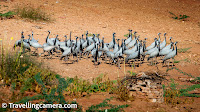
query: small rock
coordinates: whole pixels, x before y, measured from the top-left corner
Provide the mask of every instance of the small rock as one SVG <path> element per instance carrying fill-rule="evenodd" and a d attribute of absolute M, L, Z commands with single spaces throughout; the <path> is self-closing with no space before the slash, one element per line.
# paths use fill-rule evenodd
<path fill-rule="evenodd" d="M 195 78 L 191 78 L 188 80 L 192 81 L 196 79 Z"/>
<path fill-rule="evenodd" d="M 106 24 L 105 26 L 101 27 L 103 28 L 107 28 Z"/>
<path fill-rule="evenodd" d="M 42 27 L 38 26 L 33 26 L 38 29 L 42 29 Z"/>
<path fill-rule="evenodd" d="M 127 100 L 127 102 L 132 102 L 129 100 Z"/>
<path fill-rule="evenodd" d="M 151 101 L 149 102 L 154 102 L 154 103 L 158 100 L 154 98 L 152 99 L 148 99 Z"/>

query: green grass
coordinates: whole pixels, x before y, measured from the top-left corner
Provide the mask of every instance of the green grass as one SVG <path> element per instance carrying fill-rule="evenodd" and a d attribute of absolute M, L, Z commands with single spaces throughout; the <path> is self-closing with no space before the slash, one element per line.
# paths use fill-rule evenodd
<path fill-rule="evenodd" d="M 189 97 L 195 97 L 199 98 L 200 96 L 199 94 L 187 93 L 190 91 L 192 91 L 196 89 L 200 89 L 200 77 L 196 77 L 195 79 L 190 82 L 195 82 L 195 84 L 188 86 L 185 85 L 181 87 L 178 83 L 175 83 L 174 79 L 171 79 L 171 84 L 170 82 L 168 86 L 163 85 L 164 92 L 165 102 L 167 104 L 173 104 L 171 105 L 176 106 L 178 104 L 183 103 L 194 102 L 192 101 L 188 101 L 188 99 L 185 99 L 185 101 L 183 101 L 179 98 L 182 96 Z M 180 73 L 184 75 L 186 75 L 193 78 L 195 77 L 193 76 L 192 75 L 185 72 L 184 72 L 176 67 L 172 67 L 172 68 L 166 70 L 167 73 L 169 70 L 173 70 L 174 69 L 178 71 Z"/>
<path fill-rule="evenodd" d="M 189 86 L 188 86 L 184 89 L 179 89 L 176 87 L 180 84 L 174 82 L 173 78 L 172 80 L 171 78 L 172 82 L 171 81 L 170 85 L 171 90 L 177 90 L 178 91 L 176 96 L 184 96 L 186 95 L 192 97 L 200 97 L 200 95 L 192 94 L 187 93 L 187 92 L 192 91 L 196 89 L 199 89 L 200 88 L 200 84 L 196 84 Z M 165 94 L 164 96 L 166 96 Z M 179 92 L 179 95 L 178 94 Z"/>
<path fill-rule="evenodd" d="M 195 97 L 199 98 L 200 96 L 200 95 L 187 93 L 190 91 L 194 91 L 192 90 L 198 89 L 200 88 L 200 84 L 190 85 L 192 86 L 186 86 L 186 88 L 185 89 L 181 88 L 179 84 L 177 83 L 175 83 L 174 79 L 171 79 L 171 84 L 170 82 L 168 86 L 163 85 L 164 92 L 163 97 L 164 95 L 164 100 L 166 104 L 172 104 L 172 106 L 175 106 L 179 104 L 190 103 L 194 102 L 192 101 L 194 100 L 190 100 L 187 98 L 184 100 L 181 99 L 181 96 L 190 97 Z"/>
<path fill-rule="evenodd" d="M 40 21 L 48 21 L 52 20 L 50 16 L 50 15 L 45 12 L 40 8 L 34 8 L 29 6 L 28 8 L 28 6 L 24 7 L 20 7 L 18 6 L 15 10 L 16 14 L 20 17 L 22 18 L 26 18 L 31 20 Z"/>
<path fill-rule="evenodd" d="M 0 5 L 0 10 L 1 8 L 0 13 L 0 19 L 9 19 L 14 17 L 15 13 L 14 11 L 10 11 L 8 10 L 8 6 L 4 5 Z"/>
<path fill-rule="evenodd" d="M 137 74 L 137 73 L 130 71 L 127 72 L 131 75 L 129 76 L 136 76 Z"/>
<path fill-rule="evenodd" d="M 87 95 L 88 96 L 92 93 L 105 92 L 112 93 L 116 93 L 117 96 L 119 92 L 113 92 L 118 88 L 117 83 L 117 81 L 115 80 L 110 80 L 106 75 L 101 74 L 101 75 L 97 76 L 99 77 L 93 78 L 92 82 L 78 78 L 77 76 L 73 78 L 68 78 L 66 79 L 71 79 L 72 81 L 72 82 L 69 87 L 66 88 L 66 91 L 70 93 L 68 95 L 72 97 L 82 97 Z"/>
<path fill-rule="evenodd" d="M 180 60 L 174 60 L 174 63 L 178 63 L 182 61 L 189 62 L 190 62 L 187 57 L 186 59 Z"/>
<path fill-rule="evenodd" d="M 193 47 L 188 47 L 190 48 L 181 48 L 176 51 L 179 53 L 184 53 L 188 51 L 188 50 L 192 48 Z"/>
<path fill-rule="evenodd" d="M 188 17 L 189 19 L 189 16 L 185 15 L 178 15 L 180 16 L 173 14 L 175 13 L 169 12 L 173 17 L 172 16 L 173 19 L 185 21 Z"/>
<path fill-rule="evenodd" d="M 194 84 L 196 85 L 192 85 L 188 87 L 185 89 L 180 89 L 180 94 L 181 92 L 180 96 L 194 97 L 200 97 L 200 95 L 196 94 L 190 94 L 187 92 L 192 91 L 196 89 L 200 89 L 200 84 Z"/>
<path fill-rule="evenodd" d="M 5 13 L 0 13 L 0 18 L 11 18 L 16 14 L 12 11 L 9 11 Z"/>
<path fill-rule="evenodd" d="M 125 34 L 124 37 L 128 37 L 129 35 L 130 34 Z"/>

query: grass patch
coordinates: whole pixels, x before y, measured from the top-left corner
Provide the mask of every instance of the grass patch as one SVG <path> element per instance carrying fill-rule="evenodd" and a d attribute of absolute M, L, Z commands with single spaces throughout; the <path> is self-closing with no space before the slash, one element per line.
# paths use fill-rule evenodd
<path fill-rule="evenodd" d="M 82 97 L 91 95 L 93 93 L 107 92 L 111 94 L 114 94 L 118 100 L 119 99 L 121 101 L 134 100 L 134 98 L 130 97 L 129 96 L 129 90 L 127 88 L 127 83 L 125 82 L 121 82 L 123 81 L 119 79 L 117 80 L 111 80 L 105 75 L 102 74 L 95 78 L 93 78 L 92 82 L 90 82 L 87 80 L 79 79 L 77 76 L 73 78 L 66 78 L 72 80 L 72 82 L 66 89 L 67 95 L 71 96 L 72 97 Z"/>
<path fill-rule="evenodd" d="M 72 80 L 72 82 L 68 88 L 66 88 L 66 91 L 70 93 L 68 95 L 72 97 L 82 97 L 87 95 L 87 96 L 91 94 L 89 93 L 105 92 L 109 92 L 109 93 L 113 91 L 116 87 L 115 83 L 117 82 L 115 81 L 111 81 L 106 75 L 101 74 L 101 75 L 97 76 L 99 77 L 93 78 L 92 82 L 90 82 L 87 80 L 79 79 L 77 76 L 73 78 L 67 78 Z"/>
<path fill-rule="evenodd" d="M 163 97 L 164 95 L 164 100 L 166 104 L 172 104 L 173 106 L 177 106 L 176 105 L 181 103 L 180 99 L 179 98 L 180 93 L 178 89 L 177 90 L 177 85 L 179 84 L 175 83 L 173 79 L 170 80 L 172 81 L 167 87 L 164 85 L 163 84 L 164 93 Z"/>
<path fill-rule="evenodd" d="M 175 13 L 169 12 L 173 17 L 170 17 L 177 20 L 181 20 L 184 21 L 188 18 L 190 17 L 186 15 L 178 15 L 180 16 L 173 14 Z"/>
<path fill-rule="evenodd" d="M 20 7 L 18 6 L 15 10 L 16 14 L 20 17 L 22 18 L 26 18 L 31 20 L 40 21 L 50 21 L 51 19 L 50 15 L 45 12 L 40 8 L 38 7 L 39 8 L 35 8 L 28 6 L 24 7 Z"/>
<path fill-rule="evenodd" d="M 185 89 L 180 89 L 180 94 L 181 92 L 180 96 L 194 97 L 198 97 L 199 99 L 200 95 L 196 94 L 190 94 L 187 92 L 192 91 L 196 89 L 199 89 L 200 88 L 200 84 L 194 84 L 196 85 L 192 85 L 188 87 Z"/>
<path fill-rule="evenodd" d="M 182 61 L 189 62 L 190 62 L 187 57 L 186 59 L 180 60 L 174 60 L 174 63 L 178 63 Z"/>
<path fill-rule="evenodd" d="M 137 73 L 130 71 L 127 72 L 131 75 L 129 76 L 136 76 L 137 74 Z"/>
<path fill-rule="evenodd" d="M 14 17 L 15 13 L 13 11 L 9 11 L 5 13 L 0 13 L 0 18 L 2 19 L 6 18 L 10 18 Z"/>
<path fill-rule="evenodd" d="M 180 53 L 184 53 L 188 51 L 188 50 L 192 48 L 193 47 L 188 47 L 190 48 L 183 48 L 177 49 L 177 52 Z"/>
<path fill-rule="evenodd" d="M 1 8 L 0 13 L 0 19 L 9 19 L 14 17 L 15 13 L 14 11 L 8 11 L 8 6 L 3 5 L 2 7 L 0 4 L 0 10 Z"/>
<path fill-rule="evenodd" d="M 199 98 L 200 96 L 199 94 L 191 93 L 187 93 L 190 91 L 194 91 L 192 90 L 198 89 L 200 88 L 200 84 L 198 84 L 200 81 L 200 77 L 196 77 L 195 79 L 190 82 L 195 82 L 195 84 L 190 86 L 184 86 L 180 87 L 178 83 L 175 83 L 174 79 L 171 79 L 171 84 L 170 82 L 168 86 L 163 85 L 164 92 L 165 102 L 167 104 L 172 104 L 174 106 L 178 105 L 176 104 L 185 103 L 189 103 L 193 102 L 193 98 L 192 101 L 187 99 L 187 97 L 184 101 L 179 98 L 179 97 L 183 96 L 188 97 L 195 97 Z M 182 74 L 194 78 L 194 76 L 192 76 L 192 75 L 182 71 L 182 70 L 179 69 L 175 67 L 171 67 L 173 68 L 167 69 L 167 71 L 175 69 L 176 70 Z"/>
<path fill-rule="evenodd" d="M 180 98 L 181 96 L 192 97 L 200 97 L 200 95 L 193 94 L 189 94 L 188 92 L 196 89 L 196 88 L 200 88 L 200 85 L 198 84 L 190 86 L 188 86 L 188 87 L 184 89 L 180 89 L 179 84 L 174 82 L 174 79 L 171 79 L 171 83 L 167 86 L 163 85 L 164 93 L 164 100 L 166 104 L 172 104 L 172 106 L 175 106 L 179 104 L 192 103 L 194 102 L 193 99 L 190 99 L 190 100 L 187 98 L 183 100 Z"/>

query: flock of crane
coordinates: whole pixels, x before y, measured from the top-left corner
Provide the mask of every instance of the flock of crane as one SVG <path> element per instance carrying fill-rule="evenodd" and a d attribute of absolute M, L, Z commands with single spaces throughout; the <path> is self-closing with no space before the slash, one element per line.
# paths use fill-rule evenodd
<path fill-rule="evenodd" d="M 121 43 L 120 40 L 115 38 L 115 33 L 113 33 L 112 41 L 110 43 L 106 43 L 104 42 L 104 38 L 103 36 L 101 40 L 100 38 L 100 34 L 95 34 L 88 36 L 88 30 L 85 35 L 82 35 L 82 37 L 76 37 L 76 40 L 72 40 L 71 37 L 71 31 L 70 33 L 69 40 L 65 34 L 65 41 L 61 42 L 58 38 L 58 34 L 55 38 L 49 38 L 49 36 L 51 32 L 49 30 L 46 38 L 46 42 L 42 45 L 38 43 L 38 40 L 35 40 L 33 36 L 33 32 L 32 31 L 32 35 L 27 35 L 30 37 L 26 40 L 22 31 L 21 35 L 21 39 L 16 41 L 14 45 L 14 48 L 18 47 L 16 46 L 22 47 L 31 51 L 31 47 L 35 49 L 34 53 L 38 52 L 38 48 L 44 49 L 42 53 L 37 53 L 40 57 L 43 53 L 44 57 L 49 56 L 53 57 L 52 56 L 56 54 L 62 54 L 58 56 L 60 56 L 60 60 L 64 59 L 66 61 L 71 60 L 70 59 L 73 55 L 73 60 L 71 59 L 74 62 L 85 57 L 87 58 L 92 57 L 92 61 L 95 65 L 99 65 L 103 61 L 110 64 L 114 64 L 118 66 L 119 68 L 121 63 L 127 63 L 135 68 L 135 62 L 139 62 L 138 65 L 142 64 L 144 61 L 147 56 L 147 60 L 151 65 L 154 64 L 156 65 L 158 63 L 157 58 L 159 57 L 160 61 L 161 59 L 163 64 L 167 61 L 165 60 L 174 59 L 174 58 L 177 54 L 177 42 L 172 42 L 172 37 L 170 37 L 170 41 L 169 45 L 165 45 L 167 44 L 166 35 L 166 33 L 164 33 L 164 39 L 162 42 L 160 34 L 162 33 L 158 33 L 158 38 L 155 38 L 153 43 L 150 46 L 146 47 L 146 44 L 147 38 L 143 39 L 145 40 L 139 40 L 140 36 L 136 36 L 137 32 L 132 33 L 132 30 L 129 30 L 129 35 L 128 33 L 127 39 L 121 39 Z M 45 51 L 46 53 L 47 51 L 48 55 L 44 55 Z M 168 62 L 168 67 L 169 65 L 169 60 Z M 149 61 L 150 59 L 153 61 Z M 174 63 L 171 65 L 173 66 Z M 174 62 L 173 60 L 171 61 Z"/>

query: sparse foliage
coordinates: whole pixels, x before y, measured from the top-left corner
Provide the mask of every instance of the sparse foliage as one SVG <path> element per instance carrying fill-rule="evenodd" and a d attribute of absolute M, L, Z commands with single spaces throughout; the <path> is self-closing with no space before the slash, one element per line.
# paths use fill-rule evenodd
<path fill-rule="evenodd" d="M 188 50 L 192 48 L 193 47 L 188 47 L 190 48 L 183 48 L 177 49 L 177 52 L 180 53 L 184 53 L 188 51 Z"/>
<path fill-rule="evenodd" d="M 24 18 L 25 18 L 38 21 L 50 21 L 51 19 L 50 15 L 45 12 L 40 8 L 38 8 L 40 7 L 36 8 L 30 6 L 22 7 L 18 6 L 15 10 L 16 13 L 19 17 Z"/>
<path fill-rule="evenodd" d="M 188 18 L 190 17 L 186 15 L 179 15 L 179 16 L 174 14 L 175 13 L 169 12 L 172 16 L 173 15 L 173 17 L 171 18 L 184 21 Z"/>
<path fill-rule="evenodd" d="M 111 112 L 119 112 L 124 111 L 123 108 L 125 108 L 129 106 L 130 105 L 125 104 L 127 105 L 116 105 L 108 104 L 108 103 L 112 98 L 112 96 L 109 100 L 108 98 L 103 101 L 102 103 L 95 105 L 90 106 L 87 111 L 86 109 L 86 112 L 106 112 L 104 111 Z"/>

